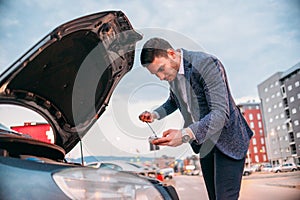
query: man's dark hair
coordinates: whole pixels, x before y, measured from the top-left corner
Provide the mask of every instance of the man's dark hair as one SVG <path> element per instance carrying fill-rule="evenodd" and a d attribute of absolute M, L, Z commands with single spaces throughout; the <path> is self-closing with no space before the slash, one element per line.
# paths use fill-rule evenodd
<path fill-rule="evenodd" d="M 167 57 L 167 50 L 169 49 L 173 49 L 173 48 L 169 43 L 169 42 L 161 38 L 150 38 L 144 45 L 141 54 L 140 58 L 141 64 L 145 67 L 146 67 L 151 63 L 152 63 L 155 57 Z"/>

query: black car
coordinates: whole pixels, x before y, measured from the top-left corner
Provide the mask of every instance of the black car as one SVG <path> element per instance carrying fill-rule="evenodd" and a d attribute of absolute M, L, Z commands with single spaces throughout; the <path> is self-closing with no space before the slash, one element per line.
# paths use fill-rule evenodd
<path fill-rule="evenodd" d="M 45 118 L 52 128 L 54 137 L 54 143 L 43 142 L 0 125 L 0 199 L 141 199 L 174 199 L 178 198 L 176 191 L 170 186 L 166 187 L 157 180 L 128 173 L 111 170 L 86 167 L 80 164 L 68 163 L 65 157 L 66 153 L 70 152 L 85 135 L 105 110 L 114 89 L 120 80 L 133 66 L 136 43 L 143 37 L 134 30 L 126 16 L 120 11 L 107 11 L 85 16 L 66 23 L 58 27 L 45 37 L 14 63 L 0 76 L 0 104 L 21 106 L 36 112 Z"/>

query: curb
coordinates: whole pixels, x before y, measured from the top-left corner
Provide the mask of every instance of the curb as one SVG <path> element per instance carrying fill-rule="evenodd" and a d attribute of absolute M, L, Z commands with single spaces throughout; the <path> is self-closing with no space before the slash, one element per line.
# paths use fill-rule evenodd
<path fill-rule="evenodd" d="M 299 189 L 300 191 L 300 185 L 292 185 L 278 184 L 267 184 L 265 185 L 271 186 L 284 187 L 288 188 L 292 188 Z"/>

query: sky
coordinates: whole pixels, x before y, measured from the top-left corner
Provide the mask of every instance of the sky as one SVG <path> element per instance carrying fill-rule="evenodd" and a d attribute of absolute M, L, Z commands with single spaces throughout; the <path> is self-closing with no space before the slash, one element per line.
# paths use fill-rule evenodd
<path fill-rule="evenodd" d="M 120 10 L 124 12 L 135 29 L 144 35 L 144 39 L 137 44 L 137 55 L 142 44 L 148 37 L 159 36 L 166 37 L 174 47 L 208 52 L 218 57 L 225 66 L 232 94 L 237 102 L 258 101 L 257 85 L 278 71 L 284 71 L 300 62 L 300 1 L 294 0 L 267 0 L 263 1 L 257 0 L 240 1 L 236 0 L 222 0 L 218 1 L 200 0 L 191 1 L 153 0 L 119 0 L 102 1 L 96 0 L 65 0 L 54 2 L 50 0 L 12 0 L 8 1 L 0 0 L 0 73 L 3 71 L 43 37 L 61 24 L 71 20 L 85 15 L 108 10 Z M 87 152 L 97 153 L 97 148 L 108 143 L 113 144 L 111 148 L 105 148 L 105 154 L 111 154 L 117 151 L 122 154 L 130 153 L 137 154 L 154 154 L 145 149 L 146 144 L 145 140 L 146 136 L 151 135 L 151 130 L 136 119 L 139 113 L 146 109 L 153 109 L 164 101 L 167 97 L 168 85 L 149 75 L 140 65 L 137 58 L 132 72 L 125 76 L 114 93 L 108 108 L 109 113 L 105 114 L 92 132 L 90 137 L 98 139 L 86 139 L 85 144 Z M 167 127 L 181 127 L 180 115 L 177 113 L 169 118 L 153 124 L 153 128 L 160 133 Z M 188 146 L 179 147 L 175 157 L 181 157 L 183 152 L 190 152 Z M 5 115 L 7 123 L 17 120 L 13 115 Z M 157 153 L 168 154 L 175 151 L 169 148 L 165 148 Z M 105 124 L 114 124 L 115 126 L 105 126 Z M 5 116 L 0 111 L 0 118 Z M 121 149 L 118 142 L 123 143 Z M 105 128 L 100 127 L 103 123 Z M 122 111 L 120 115 L 119 107 Z M 147 132 L 142 134 L 137 132 Z"/>

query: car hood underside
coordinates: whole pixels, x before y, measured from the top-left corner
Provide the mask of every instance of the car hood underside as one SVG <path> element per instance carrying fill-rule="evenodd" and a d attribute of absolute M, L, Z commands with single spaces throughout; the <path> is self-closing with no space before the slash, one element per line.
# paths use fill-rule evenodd
<path fill-rule="evenodd" d="M 52 126 L 55 137 L 55 144 L 63 148 L 68 153 L 87 132 L 104 111 L 108 103 L 113 90 L 121 79 L 133 66 L 136 42 L 142 39 L 142 36 L 134 31 L 126 16 L 120 11 L 108 11 L 82 17 L 64 24 L 58 27 L 44 38 L 11 66 L 0 77 L 0 103 L 19 105 L 26 107 L 35 111 L 42 115 Z"/>

